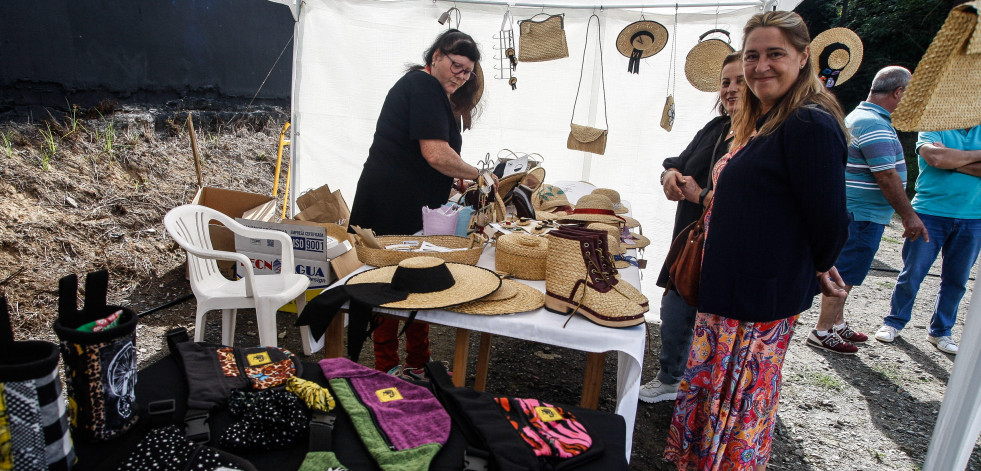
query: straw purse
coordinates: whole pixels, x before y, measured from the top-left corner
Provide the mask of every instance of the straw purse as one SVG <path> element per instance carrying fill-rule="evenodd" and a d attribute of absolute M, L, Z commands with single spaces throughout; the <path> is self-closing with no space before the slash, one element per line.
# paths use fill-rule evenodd
<path fill-rule="evenodd" d="M 980 2 L 971 2 L 954 7 L 917 66 L 901 101 L 891 117 L 894 127 L 902 131 L 932 131 L 968 128 L 981 124 L 981 94 L 976 86 L 981 82 L 981 21 L 978 10 L 981 6 Z"/>
<path fill-rule="evenodd" d="M 529 19 L 519 21 L 519 43 L 518 60 L 522 62 L 539 62 L 564 58 L 569 56 L 567 42 L 564 27 L 564 15 L 547 15 L 546 19 L 537 22 L 535 18 L 544 14 L 540 13 Z"/>
<path fill-rule="evenodd" d="M 722 29 L 713 29 L 704 33 L 699 37 L 699 41 L 689 52 L 686 58 L 685 73 L 687 80 L 697 89 L 704 92 L 718 92 L 723 60 L 734 50 L 730 44 L 730 33 Z M 713 38 L 705 40 L 707 36 L 717 33 L 725 35 L 725 40 Z"/>
<path fill-rule="evenodd" d="M 574 124 L 575 106 L 577 102 L 582 83 L 586 54 L 588 48 L 589 26 L 593 18 L 597 18 L 597 35 L 601 36 L 598 16 L 592 15 L 587 24 L 586 44 L 583 55 L 583 61 L 579 83 L 573 109 L 573 116 L 570 122 L 571 130 L 567 142 L 567 148 L 601 155 L 605 154 L 608 132 L 608 122 L 606 106 L 605 81 L 603 66 L 602 42 L 598 40 L 600 64 L 601 83 L 603 88 L 604 119 L 607 129 L 603 129 Z"/>

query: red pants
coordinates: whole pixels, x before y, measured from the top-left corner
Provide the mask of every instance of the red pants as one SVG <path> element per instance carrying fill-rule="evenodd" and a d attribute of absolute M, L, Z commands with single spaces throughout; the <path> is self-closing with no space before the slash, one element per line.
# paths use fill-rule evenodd
<path fill-rule="evenodd" d="M 380 371 L 387 372 L 396 366 L 400 364 L 398 349 L 398 338 L 399 320 L 386 317 L 373 333 L 375 361 L 375 369 Z M 405 330 L 406 342 L 406 368 L 422 368 L 430 359 L 429 324 L 415 320 Z"/>

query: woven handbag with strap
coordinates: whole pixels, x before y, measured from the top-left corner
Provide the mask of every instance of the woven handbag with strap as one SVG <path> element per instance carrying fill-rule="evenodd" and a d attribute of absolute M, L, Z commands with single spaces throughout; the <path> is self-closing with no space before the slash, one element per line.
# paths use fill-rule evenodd
<path fill-rule="evenodd" d="M 975 1 L 954 7 L 917 66 L 901 101 L 891 117 L 894 128 L 904 131 L 933 131 L 969 128 L 981 123 L 981 91 L 977 86 L 981 81 L 981 2 Z"/>
<path fill-rule="evenodd" d="M 576 98 L 573 109 L 573 117 L 570 121 L 571 130 L 567 142 L 567 148 L 603 155 L 607 144 L 608 128 L 608 121 L 606 107 L 605 82 L 602 57 L 602 43 L 598 40 L 601 80 L 603 95 L 604 119 L 607 129 L 597 128 L 574 124 L 575 109 L 582 83 L 586 54 L 588 48 L 589 38 L 588 30 L 593 18 L 597 19 L 597 35 L 601 36 L 598 16 L 592 15 L 587 24 L 586 45 L 584 49 L 583 62 Z"/>
<path fill-rule="evenodd" d="M 526 20 L 519 21 L 519 41 L 518 60 L 522 62 L 535 62 L 546 61 L 564 58 L 569 56 L 567 42 L 564 27 L 564 15 L 548 15 L 544 20 L 534 20 L 543 13 Z"/>

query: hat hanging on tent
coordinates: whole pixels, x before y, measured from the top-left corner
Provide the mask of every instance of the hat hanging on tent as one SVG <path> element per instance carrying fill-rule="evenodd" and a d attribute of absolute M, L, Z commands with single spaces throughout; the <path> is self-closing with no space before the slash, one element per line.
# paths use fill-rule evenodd
<path fill-rule="evenodd" d="M 849 29 L 841 27 L 835 27 L 821 33 L 812 40 L 810 46 L 810 60 L 819 77 L 826 87 L 830 88 L 842 84 L 853 76 L 858 69 L 863 58 L 864 49 L 861 39 L 856 33 Z"/>
<path fill-rule="evenodd" d="M 685 75 L 689 82 L 697 89 L 704 92 L 718 92 L 720 88 L 720 80 L 724 58 L 735 51 L 730 44 L 731 39 L 728 31 L 721 29 L 713 29 L 704 33 L 699 37 L 699 41 L 689 52 L 686 58 L 685 69 Z M 717 33 L 725 36 L 725 40 L 715 38 L 705 39 L 708 35 Z"/>
<path fill-rule="evenodd" d="M 378 305 L 384 308 L 417 310 L 422 309 L 436 309 L 480 299 L 496 291 L 501 285 L 501 278 L 492 271 L 484 268 L 458 263 L 451 263 L 435 257 L 422 256 L 405 259 L 396 265 L 371 269 L 352 276 L 345 285 L 347 293 L 350 297 L 370 305 Z M 372 301 L 391 299 L 391 294 L 399 294 L 401 299 L 380 304 Z"/>
<path fill-rule="evenodd" d="M 628 71 L 635 74 L 639 73 L 640 59 L 655 55 L 665 47 L 668 39 L 668 30 L 658 22 L 646 20 L 642 20 L 629 24 L 619 33 L 616 43 L 617 48 L 622 55 L 629 58 Z"/>

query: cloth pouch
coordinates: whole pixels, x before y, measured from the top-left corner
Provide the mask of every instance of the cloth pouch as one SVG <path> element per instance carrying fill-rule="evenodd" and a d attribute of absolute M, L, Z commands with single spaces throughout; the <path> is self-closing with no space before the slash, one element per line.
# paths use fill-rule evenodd
<path fill-rule="evenodd" d="M 319 363 L 337 400 L 350 417 L 363 443 L 383 471 L 414 469 L 427 469 L 433 458 L 448 441 L 450 429 L 450 418 L 432 392 L 425 388 L 376 370 L 368 368 L 344 358 L 323 359 Z"/>
<path fill-rule="evenodd" d="M 71 426 L 73 437 L 80 440 L 110 440 L 128 431 L 139 420 L 135 404 L 135 387 L 137 376 L 137 358 L 135 346 L 135 333 L 138 317 L 131 309 L 106 304 L 108 272 L 104 270 L 87 274 L 86 278 L 85 303 L 83 310 L 77 309 L 77 276 L 73 274 L 62 278 L 59 283 L 59 314 L 52 327 L 59 338 L 64 367 Z M 117 311 L 122 311 L 118 325 L 98 332 L 77 331 L 80 326 L 103 318 Z"/>
<path fill-rule="evenodd" d="M 242 450 L 274 450 L 288 448 L 305 436 L 309 427 L 309 416 L 301 399 L 294 394 L 283 389 L 269 389 L 260 391 L 234 391 L 228 401 L 228 411 L 236 420 L 226 428 L 219 440 L 219 444 L 223 449 Z"/>
<path fill-rule="evenodd" d="M 15 341 L 10 324 L 9 313 L 5 296 L 0 296 L 0 351 L 6 352 L 0 358 L 0 435 L 3 439 L 0 448 L 0 469 L 29 470 L 71 470 L 75 460 L 75 451 L 69 430 L 67 410 L 62 406 L 61 385 L 58 374 L 59 346 L 50 342 L 30 340 L 24 341 Z M 2 464 L 10 466 L 5 469 Z"/>
<path fill-rule="evenodd" d="M 184 470 L 207 471 L 257 471 L 253 465 L 241 457 L 207 446 L 196 444 L 185 437 L 183 432 L 174 425 L 151 429 L 117 470 L 122 471 L 161 471 Z"/>

